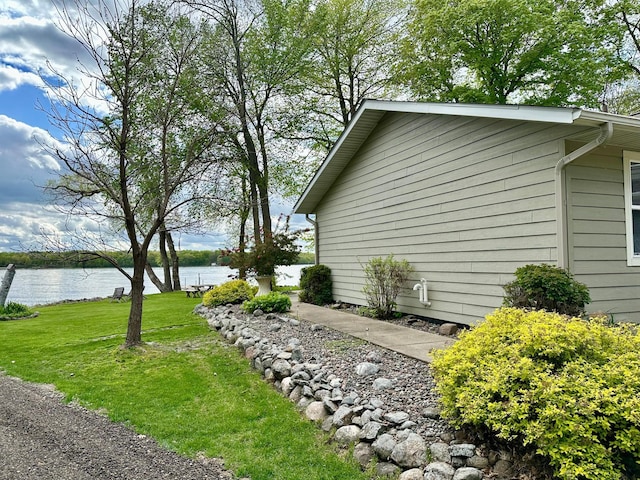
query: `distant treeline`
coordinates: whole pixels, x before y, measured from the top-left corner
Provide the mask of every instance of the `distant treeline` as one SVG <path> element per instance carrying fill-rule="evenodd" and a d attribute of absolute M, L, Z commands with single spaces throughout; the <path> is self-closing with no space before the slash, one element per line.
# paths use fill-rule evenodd
<path fill-rule="evenodd" d="M 80 252 L 0 252 L 0 266 L 5 267 L 10 264 L 14 264 L 19 268 L 91 268 L 112 267 L 110 263 L 103 258 L 88 258 L 86 253 Z M 183 250 L 178 253 L 180 266 L 208 266 L 216 263 L 221 250 L 204 250 L 200 251 L 192 250 Z M 133 267 L 133 262 L 130 252 L 108 252 L 109 256 L 117 260 L 118 264 L 123 267 Z M 149 251 L 149 262 L 153 267 L 161 266 L 161 259 L 159 251 Z M 300 264 L 314 264 L 314 253 L 301 253 L 298 262 Z"/>

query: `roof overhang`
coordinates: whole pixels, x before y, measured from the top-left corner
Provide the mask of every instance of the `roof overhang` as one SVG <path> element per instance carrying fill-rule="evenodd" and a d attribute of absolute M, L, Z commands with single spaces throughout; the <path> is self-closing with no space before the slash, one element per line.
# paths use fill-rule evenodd
<path fill-rule="evenodd" d="M 366 100 L 357 111 L 319 168 L 294 207 L 294 213 L 310 214 L 315 212 L 317 205 L 368 137 L 385 114 L 389 112 L 459 116 L 563 124 L 598 127 L 610 121 L 615 127 L 614 138 L 608 143 L 640 149 L 640 118 L 589 111 L 577 108 L 542 107 L 536 106 L 432 103 Z M 575 141 L 588 141 L 591 139 L 576 137 Z"/>

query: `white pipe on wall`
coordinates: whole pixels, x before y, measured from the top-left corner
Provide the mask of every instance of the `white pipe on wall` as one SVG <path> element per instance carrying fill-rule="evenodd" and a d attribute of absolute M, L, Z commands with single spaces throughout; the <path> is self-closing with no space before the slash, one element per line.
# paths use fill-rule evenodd
<path fill-rule="evenodd" d="M 414 291 L 418 290 L 420 291 L 419 296 L 419 302 L 427 307 L 431 306 L 431 302 L 428 299 L 428 287 L 426 278 L 421 278 L 420 283 L 414 285 L 413 289 Z"/>

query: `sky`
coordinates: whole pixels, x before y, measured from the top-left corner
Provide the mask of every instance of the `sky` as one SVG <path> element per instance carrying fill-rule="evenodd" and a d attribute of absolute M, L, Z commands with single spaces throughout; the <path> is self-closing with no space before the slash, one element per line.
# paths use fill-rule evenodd
<path fill-rule="evenodd" d="M 41 188 L 61 170 L 57 160 L 46 152 L 41 143 L 57 142 L 61 135 L 50 125 L 46 112 L 47 105 L 46 86 L 41 77 L 49 72 L 50 66 L 72 78 L 78 78 L 78 61 L 83 55 L 79 45 L 56 27 L 57 13 L 52 0 L 0 0 L 0 251 L 20 251 L 42 249 L 43 233 L 64 238 L 64 231 L 97 231 L 97 226 L 87 218 L 68 217 L 55 209 Z M 177 239 L 181 249 L 209 250 L 231 246 L 224 233 L 212 231 L 201 235 L 179 234 Z M 273 208 L 275 215 L 290 213 L 292 205 L 278 205 Z M 294 221 L 302 227 L 307 227 L 302 216 Z"/>

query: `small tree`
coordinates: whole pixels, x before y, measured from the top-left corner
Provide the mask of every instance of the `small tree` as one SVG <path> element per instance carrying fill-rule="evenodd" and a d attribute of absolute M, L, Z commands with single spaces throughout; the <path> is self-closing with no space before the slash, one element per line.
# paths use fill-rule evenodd
<path fill-rule="evenodd" d="M 407 260 L 396 261 L 391 253 L 385 260 L 381 257 L 372 258 L 367 264 L 363 266 L 366 280 L 363 291 L 367 299 L 368 304 L 376 318 L 387 319 L 392 317 L 396 306 L 396 299 L 408 277 L 414 270 Z"/>

